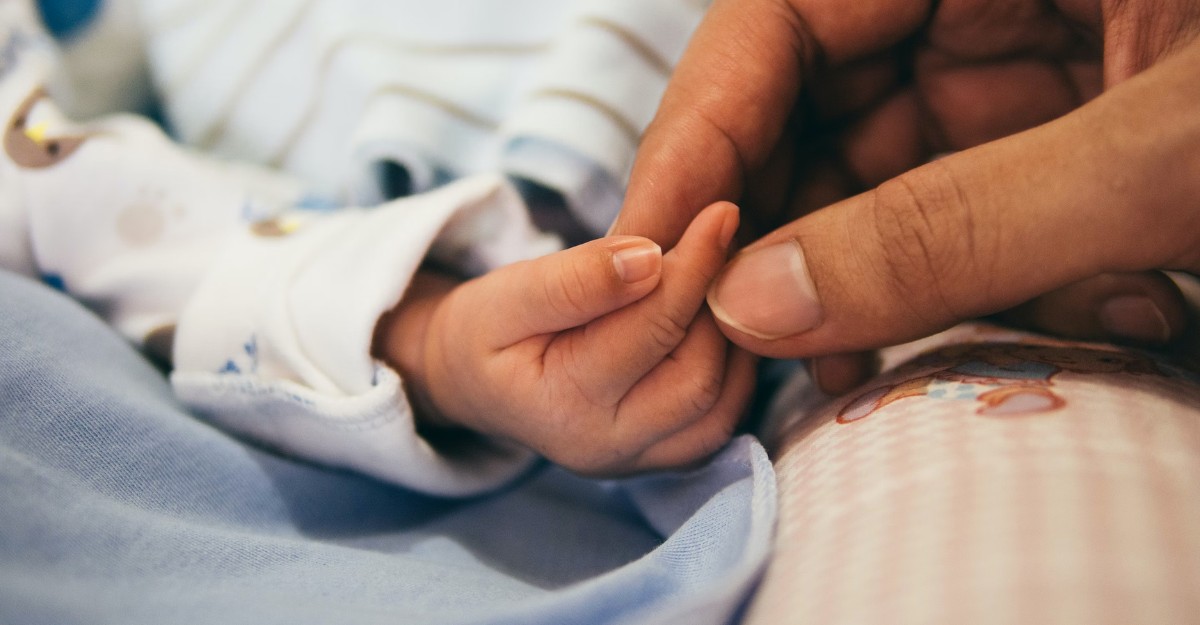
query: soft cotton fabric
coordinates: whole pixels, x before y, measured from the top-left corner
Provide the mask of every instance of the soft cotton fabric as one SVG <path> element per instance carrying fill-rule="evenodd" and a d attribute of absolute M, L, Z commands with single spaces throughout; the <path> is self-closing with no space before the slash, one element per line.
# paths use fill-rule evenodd
<path fill-rule="evenodd" d="M 332 471 L 247 444 L 187 413 L 157 371 L 88 311 L 42 285 L 0 271 L 0 481 L 0 622 L 39 625 L 158 623 L 165 624 L 453 624 L 725 623 L 741 602 L 767 555 L 774 518 L 774 474 L 759 444 L 741 438 L 701 470 L 613 482 L 589 481 L 543 465 L 509 488 L 485 497 L 458 500 L 435 498 L 352 473 Z"/>
<path fill-rule="evenodd" d="M 1200 422 L 1200 377 L 1160 356 L 1106 345 L 1072 343 L 979 325 L 966 327 L 888 353 L 889 372 L 840 399 L 821 398 L 802 378 L 794 378 L 779 395 L 770 429 L 780 488 L 780 520 L 773 560 L 745 621 L 749 625 L 811 622 L 825 625 L 963 623 L 1193 624 L 1200 613 Z"/>
<path fill-rule="evenodd" d="M 372 209 L 340 209 L 308 193 L 300 178 L 208 158 L 175 145 L 148 120 L 123 114 L 80 124 L 67 118 L 44 88 L 55 66 L 55 51 L 24 2 L 0 5 L 6 62 L 0 70 L 0 114 L 6 121 L 0 171 L 1 266 L 52 282 L 89 306 L 136 344 L 172 341 L 173 381 L 179 395 L 193 410 L 238 433 L 317 462 L 360 470 L 379 478 L 432 493 L 468 494 L 494 488 L 514 478 L 532 463 L 532 453 L 501 441 L 482 441 L 450 458 L 419 435 L 398 374 L 369 356 L 377 319 L 397 304 L 416 269 L 430 256 L 470 274 L 557 249 L 559 241 L 536 230 L 517 191 L 501 176 L 484 174 Z"/>
<path fill-rule="evenodd" d="M 178 0 L 116 0 L 100 5 L 54 2 L 13 1 L 0 8 L 6 54 L 0 80 L 0 114 L 8 123 L 0 166 L 0 267 L 45 278 L 87 304 L 138 345 L 171 343 L 176 391 L 194 411 L 257 441 L 333 466 L 347 467 L 431 493 L 464 494 L 495 488 L 530 466 L 531 453 L 491 440 L 449 459 L 418 436 L 398 375 L 368 356 L 376 320 L 399 301 L 417 266 L 430 257 L 470 274 L 557 249 L 559 241 L 538 231 L 510 177 L 554 191 L 574 214 L 569 234 L 605 231 L 619 203 L 624 173 L 671 69 L 704 7 L 679 0 L 648 2 L 473 2 L 444 6 L 413 2 L 189 2 Z M 144 101 L 148 75 L 178 138 L 204 151 L 282 168 L 288 173 L 230 164 L 178 148 L 147 119 L 121 114 L 79 123 L 59 106 L 83 115 Z M 37 15 L 60 36 L 57 46 L 42 32 Z M 335 210 L 345 198 L 374 208 Z M 416 191 L 408 200 L 374 206 L 396 194 Z M 124 83 L 120 89 L 96 84 L 104 78 Z"/>
<path fill-rule="evenodd" d="M 105 104 L 129 108 L 151 84 L 177 137 L 206 151 L 277 167 L 300 175 L 316 189 L 361 204 L 376 204 L 399 190 L 421 192 L 452 178 L 483 172 L 499 172 L 527 179 L 558 192 L 577 221 L 594 235 L 603 233 L 616 215 L 639 136 L 652 117 L 672 69 L 708 3 L 700 0 L 462 0 L 448 4 L 415 0 L 274 0 L 268 3 L 239 0 L 108 0 L 87 25 L 73 27 L 64 41 L 68 80 L 63 82 L 73 112 L 95 115 Z M 122 80 L 128 89 L 115 92 L 99 76 Z M 112 68 L 96 69 L 97 54 L 111 62 Z M 43 5 L 71 4 L 65 0 L 52 0 Z M 390 179 L 403 171 L 403 184 Z"/>

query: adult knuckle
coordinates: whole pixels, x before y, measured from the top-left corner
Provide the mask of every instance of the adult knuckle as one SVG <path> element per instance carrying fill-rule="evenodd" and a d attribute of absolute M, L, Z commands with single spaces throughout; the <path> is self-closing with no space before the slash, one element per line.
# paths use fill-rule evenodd
<path fill-rule="evenodd" d="M 959 318 L 964 314 L 955 303 L 954 288 L 969 276 L 985 280 L 991 271 L 979 267 L 989 256 L 980 249 L 987 246 L 988 235 L 977 229 L 968 196 L 955 175 L 936 161 L 923 168 L 885 183 L 874 191 L 873 218 L 877 238 L 883 246 L 883 266 L 876 269 L 885 273 L 884 282 L 894 288 L 894 301 L 908 303 L 919 317 Z M 976 284 L 980 289 L 987 289 L 987 284 Z"/>

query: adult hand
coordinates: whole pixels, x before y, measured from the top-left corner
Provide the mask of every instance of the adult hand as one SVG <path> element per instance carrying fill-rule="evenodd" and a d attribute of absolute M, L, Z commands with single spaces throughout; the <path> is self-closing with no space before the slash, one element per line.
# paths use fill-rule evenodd
<path fill-rule="evenodd" d="M 741 200 L 745 222 L 770 227 L 800 217 L 746 248 L 727 268 L 710 294 L 710 302 L 728 337 L 754 352 L 772 356 L 844 355 L 821 360 L 819 377 L 825 390 L 843 390 L 866 374 L 866 359 L 850 354 L 923 336 L 968 318 L 1000 312 L 1037 328 L 1079 338 L 1115 338 L 1162 345 L 1178 336 L 1186 323 L 1179 291 L 1157 270 L 1174 269 L 1200 274 L 1200 27 L 1200 3 L 1192 1 L 1012 0 L 1008 2 L 880 0 L 850 3 L 815 0 L 717 0 L 682 60 L 638 154 L 626 203 L 613 232 L 644 234 L 669 247 L 697 210 L 718 199 Z"/>

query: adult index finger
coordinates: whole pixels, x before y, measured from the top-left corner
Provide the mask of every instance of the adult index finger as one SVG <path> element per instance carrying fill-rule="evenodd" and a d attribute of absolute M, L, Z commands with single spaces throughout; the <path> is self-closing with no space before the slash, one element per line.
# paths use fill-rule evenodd
<path fill-rule="evenodd" d="M 693 37 L 670 82 L 654 121 L 646 131 L 633 168 L 625 203 L 611 232 L 644 235 L 669 248 L 675 244 L 694 216 L 704 207 L 721 200 L 738 201 L 747 175 L 763 165 L 777 143 L 795 103 L 804 78 L 819 63 L 841 63 L 891 46 L 919 28 L 931 11 L 931 1 L 883 0 L 868 2 L 831 2 L 820 0 L 717 0 Z"/>

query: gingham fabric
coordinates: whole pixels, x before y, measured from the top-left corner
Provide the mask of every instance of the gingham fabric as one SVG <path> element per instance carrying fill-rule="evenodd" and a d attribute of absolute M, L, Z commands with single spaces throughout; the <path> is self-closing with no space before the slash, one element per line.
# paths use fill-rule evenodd
<path fill-rule="evenodd" d="M 942 343 L 982 343 L 896 370 L 843 400 L 829 402 L 806 417 L 804 412 L 821 401 L 801 379 L 781 395 L 774 416 L 779 433 L 773 447 L 781 497 L 775 556 L 747 619 L 747 624 L 950 623 L 1200 623 L 1200 383 L 1185 371 L 1138 354 L 1067 345 L 979 328 L 965 328 L 889 355 L 894 362 Z M 1008 390 L 1026 388 L 1026 401 L 997 411 L 982 397 L 988 390 Z M 878 389 L 899 388 L 908 386 L 885 405 L 853 406 L 856 397 L 879 398 Z M 988 362 L 1001 370 L 990 380 L 971 367 Z M 1063 401 L 1056 407 L 1029 399 L 1045 391 Z"/>

